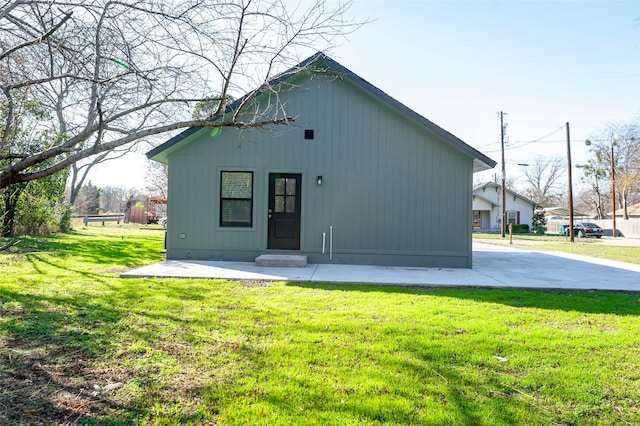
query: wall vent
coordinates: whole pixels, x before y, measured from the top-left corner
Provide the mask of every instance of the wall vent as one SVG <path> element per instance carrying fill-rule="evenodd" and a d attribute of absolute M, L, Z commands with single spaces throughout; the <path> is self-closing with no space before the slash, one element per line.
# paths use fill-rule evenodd
<path fill-rule="evenodd" d="M 306 129 L 304 132 L 304 139 L 309 140 L 310 140 L 314 139 L 314 130 L 312 129 Z"/>

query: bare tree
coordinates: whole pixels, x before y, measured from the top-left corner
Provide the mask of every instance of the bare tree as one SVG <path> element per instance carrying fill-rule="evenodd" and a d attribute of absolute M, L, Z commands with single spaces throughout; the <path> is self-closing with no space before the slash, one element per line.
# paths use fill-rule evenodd
<path fill-rule="evenodd" d="M 507 176 L 505 180 L 505 188 L 512 191 L 516 191 L 517 187 L 518 179 L 512 176 Z M 473 186 L 475 187 L 480 186 L 488 182 L 485 176 L 480 176 L 479 178 L 474 176 L 474 181 Z M 497 184 L 500 184 L 499 179 L 495 173 L 492 177 L 492 181 Z"/>
<path fill-rule="evenodd" d="M 157 162 L 148 160 L 147 163 L 148 166 L 146 176 L 147 185 L 146 189 L 151 196 L 157 197 L 166 200 L 168 193 L 168 165 Z"/>
<path fill-rule="evenodd" d="M 636 120 L 625 123 L 609 123 L 605 125 L 604 129 L 585 142 L 590 148 L 591 157 L 588 163 L 593 169 L 596 176 L 605 181 L 611 187 L 611 180 L 615 177 L 615 185 L 617 204 L 623 208 L 624 218 L 628 218 L 627 207 L 640 191 L 640 120 Z"/>
<path fill-rule="evenodd" d="M 68 0 L 64 2 L 7 0 L 0 5 L 0 102 L 7 110 L 0 139 L 0 159 L 11 158 L 13 162 L 0 162 L 0 189 L 16 183 L 35 180 L 65 169 L 83 159 L 99 156 L 123 146 L 188 127 L 203 126 L 250 128 L 291 122 L 294 118 L 287 113 L 286 105 L 275 103 L 266 108 L 251 102 L 252 96 L 244 97 L 232 114 L 225 114 L 230 100 L 244 93 L 256 94 L 274 89 L 267 84 L 277 72 L 298 62 L 298 53 L 322 42 L 322 48 L 330 46 L 336 38 L 359 27 L 342 19 L 350 4 L 319 0 L 294 4 L 285 0 L 91 0 Z M 15 124 L 15 98 L 32 97 L 41 100 L 50 114 L 49 120 L 43 116 L 40 125 L 54 135 L 42 150 L 16 152 L 9 131 Z M 212 113 L 209 117 L 195 119 L 189 116 L 196 102 L 207 102 Z"/>
<path fill-rule="evenodd" d="M 108 186 L 100 188 L 100 207 L 103 211 L 113 213 L 119 213 L 124 212 L 126 207 L 125 205 L 130 192 L 129 188 Z"/>
<path fill-rule="evenodd" d="M 574 210 L 581 212 L 595 212 L 594 219 L 607 219 L 606 211 L 610 204 L 608 201 L 610 198 L 607 192 L 602 192 L 602 189 L 597 186 L 598 178 L 582 178 L 588 185 L 577 191 L 576 195 L 574 198 Z"/>
<path fill-rule="evenodd" d="M 564 175 L 564 163 L 561 157 L 550 157 L 538 156 L 529 166 L 523 168 L 523 172 L 527 185 L 524 191 L 525 195 L 538 204 L 544 206 L 550 206 L 557 203 L 562 198 L 562 191 L 559 187 L 559 181 Z"/>
<path fill-rule="evenodd" d="M 608 181 L 608 173 L 607 168 L 603 168 L 602 162 L 591 159 L 584 164 L 576 165 L 581 168 L 584 174 L 581 178 L 582 182 L 587 184 L 587 190 L 581 192 L 578 196 L 577 201 L 581 202 L 589 207 L 595 210 L 597 219 L 606 219 L 607 215 L 605 209 L 608 203 L 607 189 L 605 185 Z"/>
<path fill-rule="evenodd" d="M 96 165 L 103 163 L 110 160 L 114 160 L 122 157 L 130 152 L 134 145 L 130 144 L 110 151 L 103 152 L 98 155 L 89 157 L 85 160 L 81 160 L 70 165 L 68 184 L 69 182 L 69 201 L 68 199 L 69 204 L 73 205 L 92 168 Z"/>

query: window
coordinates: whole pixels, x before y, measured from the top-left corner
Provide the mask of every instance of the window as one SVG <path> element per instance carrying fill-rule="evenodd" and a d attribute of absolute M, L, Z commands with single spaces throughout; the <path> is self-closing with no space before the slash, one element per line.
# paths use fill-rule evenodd
<path fill-rule="evenodd" d="M 515 211 L 508 211 L 507 214 L 507 224 L 518 224 L 519 222 L 519 212 Z"/>
<path fill-rule="evenodd" d="M 296 179 L 289 177 L 287 178 L 275 178 L 274 199 L 274 211 L 277 213 L 296 213 Z"/>
<path fill-rule="evenodd" d="M 241 172 L 221 171 L 220 208 L 220 227 L 252 227 L 253 192 L 253 172 Z"/>

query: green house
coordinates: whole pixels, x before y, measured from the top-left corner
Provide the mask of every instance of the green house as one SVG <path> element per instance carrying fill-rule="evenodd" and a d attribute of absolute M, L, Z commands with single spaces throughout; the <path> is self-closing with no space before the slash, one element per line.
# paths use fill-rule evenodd
<path fill-rule="evenodd" d="M 229 105 L 225 114 L 232 114 L 244 101 L 243 114 L 267 110 L 275 105 L 286 105 L 286 113 L 294 118 L 293 122 L 252 129 L 222 128 L 190 128 L 149 152 L 147 157 L 169 165 L 169 187 L 167 242 L 167 259 L 251 261 L 264 254 L 293 254 L 307 256 L 309 263 L 332 263 L 470 268 L 472 264 L 472 174 L 495 167 L 495 162 L 383 92 L 324 54 L 318 53 L 271 81 L 268 90 L 257 91 Z"/>

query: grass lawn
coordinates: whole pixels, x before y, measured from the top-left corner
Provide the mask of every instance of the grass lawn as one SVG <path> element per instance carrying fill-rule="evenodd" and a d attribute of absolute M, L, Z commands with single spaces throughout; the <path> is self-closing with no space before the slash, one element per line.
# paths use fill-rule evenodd
<path fill-rule="evenodd" d="M 261 425 L 378 425 L 410 424 L 461 425 L 640 424 L 640 294 L 599 292 L 478 289 L 418 289 L 377 286 L 282 283 L 247 283 L 207 280 L 147 279 L 119 279 L 120 271 L 161 260 L 163 232 L 115 225 L 81 227 L 67 235 L 26 239 L 0 257 L 0 424 L 62 424 L 145 425 L 184 424 Z"/>
<path fill-rule="evenodd" d="M 563 252 L 631 263 L 640 264 L 640 246 L 626 246 L 608 245 L 601 240 L 596 238 L 574 238 L 574 243 L 570 243 L 569 238 L 563 236 L 549 235 L 514 234 L 512 247 L 519 248 Z M 477 240 L 485 240 L 490 243 L 509 244 L 509 236 L 502 238 L 500 234 L 473 234 L 473 238 Z"/>

